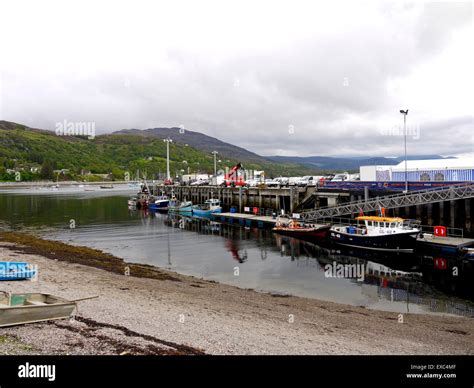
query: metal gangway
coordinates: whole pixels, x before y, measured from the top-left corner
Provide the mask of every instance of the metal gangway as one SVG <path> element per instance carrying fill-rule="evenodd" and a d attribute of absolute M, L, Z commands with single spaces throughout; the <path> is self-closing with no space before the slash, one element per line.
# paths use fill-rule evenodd
<path fill-rule="evenodd" d="M 446 187 L 423 190 L 372 198 L 365 200 L 354 201 L 334 206 L 322 207 L 318 209 L 302 211 L 300 214 L 300 218 L 308 222 L 327 217 L 336 217 L 356 213 L 365 212 L 378 211 L 382 208 L 388 209 L 447 201 L 469 198 L 474 197 L 474 183 L 463 183 L 463 184 Z"/>

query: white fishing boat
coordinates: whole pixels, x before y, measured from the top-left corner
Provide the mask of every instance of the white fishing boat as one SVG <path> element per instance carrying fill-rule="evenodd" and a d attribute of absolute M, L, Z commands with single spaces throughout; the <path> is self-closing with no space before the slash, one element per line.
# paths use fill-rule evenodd
<path fill-rule="evenodd" d="M 416 238 L 420 232 L 419 221 L 413 220 L 408 220 L 396 217 L 362 216 L 356 217 L 357 225 L 333 225 L 330 229 L 330 236 L 331 240 L 339 244 L 356 248 L 387 251 L 412 252 L 416 243 Z"/>

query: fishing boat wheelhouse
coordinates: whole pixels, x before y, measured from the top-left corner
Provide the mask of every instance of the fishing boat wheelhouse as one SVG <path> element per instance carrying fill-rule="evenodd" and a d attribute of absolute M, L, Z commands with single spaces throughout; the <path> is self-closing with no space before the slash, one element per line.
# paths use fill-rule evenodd
<path fill-rule="evenodd" d="M 358 248 L 388 251 L 397 251 L 412 252 L 416 243 L 416 237 L 421 231 L 419 221 L 405 219 L 397 217 L 361 216 L 356 217 L 357 225 L 335 225 L 330 228 L 330 239 L 339 244 Z"/>

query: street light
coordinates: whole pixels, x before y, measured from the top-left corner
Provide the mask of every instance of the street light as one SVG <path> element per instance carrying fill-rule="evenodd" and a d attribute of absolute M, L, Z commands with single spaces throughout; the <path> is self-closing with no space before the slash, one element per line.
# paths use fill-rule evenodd
<path fill-rule="evenodd" d="M 216 156 L 218 153 L 217 151 L 213 151 L 212 153 L 214 156 L 214 176 L 217 176 L 217 167 Z"/>
<path fill-rule="evenodd" d="M 187 161 L 185 160 L 181 162 L 183 163 L 183 164 L 187 166 L 187 173 L 189 176 L 190 172 L 190 167 Z"/>
<path fill-rule="evenodd" d="M 162 140 L 167 143 L 167 179 L 170 180 L 170 169 L 169 152 L 169 145 L 172 141 L 172 139 L 168 137 L 168 138 Z"/>
<path fill-rule="evenodd" d="M 406 117 L 408 113 L 408 109 L 404 110 L 400 110 L 400 113 L 404 115 L 404 137 L 405 157 L 405 193 L 409 192 L 408 191 L 408 187 L 407 170 L 407 134 L 406 121 Z"/>

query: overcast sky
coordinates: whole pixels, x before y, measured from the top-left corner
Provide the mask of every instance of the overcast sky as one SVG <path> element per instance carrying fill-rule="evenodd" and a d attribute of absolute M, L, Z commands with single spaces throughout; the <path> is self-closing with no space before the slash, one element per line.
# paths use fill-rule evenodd
<path fill-rule="evenodd" d="M 263 155 L 398 155 L 403 153 L 402 116 L 398 110 L 408 108 L 408 152 L 412 154 L 465 154 L 474 152 L 473 100 L 473 5 L 468 2 L 397 2 L 389 3 L 328 1 L 324 3 L 289 1 L 118 1 L 0 1 L 0 119 L 18 122 L 34 127 L 54 130 L 56 122 L 94 122 L 98 133 L 128 128 L 183 126 L 247 148 Z"/>

